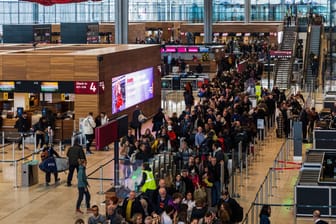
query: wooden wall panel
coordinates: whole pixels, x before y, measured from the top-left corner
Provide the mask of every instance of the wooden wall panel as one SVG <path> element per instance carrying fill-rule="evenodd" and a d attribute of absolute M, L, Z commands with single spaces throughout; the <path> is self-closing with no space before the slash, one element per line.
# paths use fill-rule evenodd
<path fill-rule="evenodd" d="M 25 80 L 26 78 L 26 55 L 3 55 L 3 79 L 6 80 Z"/>
<path fill-rule="evenodd" d="M 145 23 L 136 23 L 132 24 L 131 22 L 128 27 L 128 43 L 132 44 L 136 43 L 136 38 L 138 38 L 140 40 L 145 40 L 146 35 L 145 34 L 146 29 L 145 28 Z"/>
<path fill-rule="evenodd" d="M 3 79 L 3 57 L 4 56 L 0 55 L 0 79 Z"/>
<path fill-rule="evenodd" d="M 136 37 L 141 40 L 145 40 L 146 35 L 145 34 L 146 27 L 145 23 L 129 23 L 128 28 L 128 43 L 131 44 L 137 43 L 136 42 Z M 115 43 L 115 27 L 113 23 L 106 23 L 102 24 L 99 24 L 99 32 L 105 33 L 110 32 L 111 34 L 111 43 Z"/>
<path fill-rule="evenodd" d="M 60 24 L 52 24 L 51 27 L 51 32 L 55 32 L 59 33 L 60 31 Z"/>
<path fill-rule="evenodd" d="M 74 56 L 74 80 L 82 80 L 80 81 L 89 80 L 98 80 L 99 68 L 98 69 L 99 63 L 97 57 L 98 56 L 76 56 L 78 55 Z"/>
<path fill-rule="evenodd" d="M 27 63 L 26 68 L 26 78 L 29 80 L 41 80 L 39 79 L 47 80 L 51 80 L 50 73 L 50 56 L 46 55 L 27 55 L 26 59 Z"/>
<path fill-rule="evenodd" d="M 70 81 L 74 80 L 74 58 L 73 56 L 65 55 L 53 55 L 50 59 L 50 76 L 51 80 L 59 80 Z"/>
<path fill-rule="evenodd" d="M 98 108 L 98 95 L 78 94 L 76 94 L 75 97 L 75 105 L 74 105 L 76 124 L 78 124 L 79 118 L 83 118 L 87 116 L 88 112 L 93 112 L 93 114 L 94 118 L 99 112 Z M 75 128 L 78 130 L 78 127 Z"/>

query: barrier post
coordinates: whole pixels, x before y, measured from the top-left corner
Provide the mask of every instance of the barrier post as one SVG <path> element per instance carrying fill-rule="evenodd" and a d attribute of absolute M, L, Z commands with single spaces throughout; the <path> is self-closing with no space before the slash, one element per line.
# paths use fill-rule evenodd
<path fill-rule="evenodd" d="M 269 196 L 272 197 L 273 196 L 272 193 L 272 188 L 273 174 L 272 176 L 273 171 L 271 167 L 269 170 L 270 177 L 269 180 Z"/>
<path fill-rule="evenodd" d="M 119 141 L 115 141 L 114 144 L 114 158 L 115 156 L 114 161 L 114 187 L 119 187 Z"/>
<path fill-rule="evenodd" d="M 103 187 L 103 167 L 104 166 L 100 165 L 100 191 L 96 193 L 101 195 L 104 194 Z"/>
<path fill-rule="evenodd" d="M 62 141 L 60 139 L 59 144 L 59 154 L 62 155 L 63 154 L 62 151 Z"/>
<path fill-rule="evenodd" d="M 235 150 L 232 150 L 232 166 L 231 181 L 231 193 L 232 197 L 240 198 L 240 195 L 239 194 L 235 192 L 236 187 L 235 184 L 236 184 L 235 181 L 235 161 L 234 163 L 235 158 L 234 160 L 235 154 Z"/>
<path fill-rule="evenodd" d="M 13 141 L 12 146 L 12 160 L 14 163 L 15 159 L 15 141 Z"/>
<path fill-rule="evenodd" d="M 259 211 L 258 213 L 259 208 L 258 210 L 258 205 L 255 205 L 256 204 L 260 203 L 259 202 L 259 191 L 256 196 L 255 202 L 254 206 L 255 206 L 256 210 L 255 208 L 255 217 L 258 217 L 259 213 L 258 215 Z"/>
<path fill-rule="evenodd" d="M 221 170 L 220 177 L 220 181 L 221 179 L 220 183 L 220 187 L 221 191 L 225 188 L 223 188 L 224 184 L 224 180 L 225 182 L 224 177 L 224 164 L 222 161 L 220 164 L 220 172 Z"/>
<path fill-rule="evenodd" d="M 6 145 L 5 144 L 5 134 L 3 130 L 2 132 L 2 146 Z"/>
<path fill-rule="evenodd" d="M 265 186 L 261 185 L 260 193 L 259 197 L 260 195 L 260 203 L 264 204 L 264 194 L 263 196 L 264 192 L 264 191 L 263 187 Z"/>
<path fill-rule="evenodd" d="M 22 158 L 24 158 L 25 152 L 25 140 L 24 135 L 25 134 L 21 133 L 22 145 Z"/>
<path fill-rule="evenodd" d="M 249 179 L 248 172 L 248 168 L 249 164 L 248 160 L 248 156 L 246 153 L 245 160 L 245 176 L 246 174 L 245 179 Z"/>
<path fill-rule="evenodd" d="M 268 186 L 269 183 L 268 178 L 269 180 L 269 176 L 267 174 L 265 181 L 265 202 L 268 203 L 269 203 L 269 191 L 268 193 L 269 184 Z"/>
<path fill-rule="evenodd" d="M 17 178 L 18 180 L 17 175 L 17 162 L 15 159 L 14 163 L 14 167 L 15 177 L 14 188 L 18 188 L 19 186 L 18 187 L 18 182 Z"/>
<path fill-rule="evenodd" d="M 255 205 L 253 205 L 251 212 L 251 223 L 254 223 L 254 215 Z"/>

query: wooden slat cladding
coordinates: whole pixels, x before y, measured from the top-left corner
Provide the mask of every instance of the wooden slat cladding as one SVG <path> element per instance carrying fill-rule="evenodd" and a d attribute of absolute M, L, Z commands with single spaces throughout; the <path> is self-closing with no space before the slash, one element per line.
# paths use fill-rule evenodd
<path fill-rule="evenodd" d="M 3 55 L 3 59 L 2 63 L 3 69 L 2 68 L 3 75 L 3 79 L 6 80 L 26 80 L 26 55 Z"/>
<path fill-rule="evenodd" d="M 27 63 L 26 66 L 26 78 L 29 80 L 37 80 L 41 79 L 42 76 L 44 80 L 52 80 L 50 76 L 50 57 L 47 55 L 27 55 L 26 58 Z"/>
<path fill-rule="evenodd" d="M 74 56 L 74 80 L 94 80 L 98 81 L 98 56 Z"/>
<path fill-rule="evenodd" d="M 138 38 L 140 40 L 145 40 L 146 34 L 145 36 L 146 27 L 145 23 L 129 23 L 128 28 L 128 43 L 131 44 L 136 43 L 136 38 Z M 114 23 L 102 23 L 104 24 L 99 24 L 99 32 L 102 33 L 111 33 L 111 43 L 115 43 L 115 27 Z"/>
<path fill-rule="evenodd" d="M 87 116 L 88 112 L 93 112 L 94 116 L 94 117 L 99 113 L 98 106 L 98 95 L 84 95 L 76 94 L 75 99 L 75 104 L 74 106 L 75 110 L 76 126 L 78 123 L 79 118 L 82 118 Z M 78 126 L 77 129 L 78 131 Z"/>
<path fill-rule="evenodd" d="M 3 80 L 3 57 L 4 56 L 0 55 L 0 79 Z"/>
<path fill-rule="evenodd" d="M 50 76 L 52 80 L 57 80 L 70 81 L 75 80 L 74 77 L 74 57 L 72 56 L 62 55 L 55 55 L 50 58 Z"/>

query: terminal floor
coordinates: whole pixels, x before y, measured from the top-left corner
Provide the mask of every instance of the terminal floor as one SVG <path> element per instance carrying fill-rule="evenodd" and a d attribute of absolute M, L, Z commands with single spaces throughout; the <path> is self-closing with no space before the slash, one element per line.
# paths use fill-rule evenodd
<path fill-rule="evenodd" d="M 21 187 L 21 165 L 19 162 L 15 173 L 15 168 L 14 164 L 2 162 L 0 165 L 0 207 L 0 223 L 50 224 L 69 223 L 73 223 L 78 217 L 87 220 L 90 214 L 82 214 L 75 213 L 75 206 L 78 193 L 76 185 L 76 177 L 74 177 L 72 187 L 65 186 L 67 173 L 60 173 L 61 182 L 55 186 L 52 178 L 52 184 L 48 187 L 45 186 L 44 173 L 39 170 L 39 183 L 29 187 Z M 246 212 L 255 198 L 256 194 L 268 171 L 274 164 L 274 160 L 284 140 L 275 137 L 275 131 L 271 130 L 265 141 L 255 146 L 256 150 L 256 155 L 250 158 L 250 162 L 248 166 L 248 177 L 245 168 L 242 173 L 237 173 L 235 178 L 236 186 L 235 191 L 240 197 L 235 199 L 244 207 L 244 212 Z M 294 187 L 299 171 L 299 169 L 278 171 L 276 180 L 273 184 L 271 196 L 263 199 L 260 203 L 268 203 L 273 204 L 272 209 L 272 213 L 270 218 L 272 224 L 306 224 L 313 223 L 312 217 L 302 218 L 294 218 L 293 203 Z M 105 191 L 111 187 L 111 181 L 103 181 L 101 186 L 99 180 L 89 180 L 91 196 L 91 205 L 97 204 L 100 208 L 101 213 L 105 210 L 104 204 L 105 196 L 97 192 Z M 88 156 L 87 174 L 98 168 L 103 164 L 113 158 L 113 150 L 108 151 L 97 151 L 92 155 Z M 0 151 L 0 160 L 5 161 L 12 160 L 13 156 L 12 146 L 7 146 L 4 151 Z M 105 178 L 113 178 L 113 165 L 106 166 L 103 173 Z M 17 160 L 22 157 L 23 152 L 15 149 L 14 155 Z M 152 123 L 148 122 L 142 128 L 150 127 Z M 25 156 L 33 151 L 25 149 Z M 99 177 L 99 172 L 97 172 L 91 177 Z M 332 223 L 336 224 L 336 220 L 331 220 L 325 219 Z M 292 153 L 288 158 L 292 161 Z M 276 206 L 278 205 L 290 205 L 288 206 Z M 85 211 L 84 203 L 82 210 Z M 32 149 L 32 145 L 27 146 Z M 258 212 L 254 212 L 255 217 Z"/>
<path fill-rule="evenodd" d="M 9 163 L 1 163 L 0 184 L 0 196 L 1 200 L 0 223 L 50 224 L 67 223 L 73 223 L 78 218 L 83 218 L 87 221 L 89 214 L 79 214 L 75 213 L 75 205 L 77 197 L 76 178 L 74 178 L 72 187 L 65 186 L 66 180 L 66 173 L 60 173 L 61 183 L 54 185 L 52 176 L 52 185 L 48 187 L 45 186 L 44 173 L 39 171 L 39 183 L 33 186 L 27 187 L 21 187 L 21 165 L 19 164 L 17 168 L 17 184 L 15 184 L 15 166 Z M 244 212 L 247 212 L 269 168 L 273 166 L 275 157 L 283 143 L 283 139 L 276 139 L 272 130 L 272 132 L 263 144 L 256 145 L 256 156 L 250 158 L 250 165 L 248 165 L 248 176 L 246 179 L 246 169 L 241 173 L 236 174 L 236 192 L 240 197 L 235 199 L 244 207 Z M 277 172 L 276 184 L 273 181 L 272 196 L 264 199 L 260 203 L 281 204 L 288 205 L 293 204 L 293 191 L 298 173 L 298 169 L 281 171 Z M 274 224 L 279 223 L 295 223 L 304 224 L 313 223 L 312 218 L 299 218 L 295 219 L 292 206 L 272 206 L 271 222 Z M 102 164 L 113 158 L 113 150 L 108 151 L 100 151 L 88 156 L 88 163 L 87 174 L 91 172 Z M 104 195 L 97 193 L 101 191 L 99 180 L 89 180 L 91 196 L 91 204 L 98 204 L 102 212 L 105 208 L 103 203 L 104 199 Z M 11 160 L 12 156 L 12 147 L 7 147 L 2 155 L 4 160 Z M 104 170 L 104 178 L 112 178 L 113 166 L 107 166 Z M 111 187 L 111 181 L 104 181 L 102 186 L 104 191 Z M 16 159 L 22 157 L 22 151 L 15 150 Z M 93 177 L 99 177 L 99 171 L 92 176 Z M 32 151 L 25 150 L 26 155 Z M 330 221 L 330 223 L 336 223 L 336 221 Z M 291 154 L 288 159 L 291 160 Z M 81 208 L 85 211 L 85 207 Z"/>

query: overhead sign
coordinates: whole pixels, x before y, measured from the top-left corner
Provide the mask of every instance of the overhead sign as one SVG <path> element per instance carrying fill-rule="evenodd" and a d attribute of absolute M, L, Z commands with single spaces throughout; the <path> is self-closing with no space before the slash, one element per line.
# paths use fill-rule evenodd
<path fill-rule="evenodd" d="M 288 57 L 288 58 L 292 56 L 292 52 L 291 50 L 285 51 L 279 51 L 271 50 L 270 52 L 270 56 L 273 57 Z"/>
<path fill-rule="evenodd" d="M 41 90 L 41 85 L 40 81 L 15 81 L 15 92 L 19 92 L 34 93 L 39 93 Z"/>
<path fill-rule="evenodd" d="M 15 85 L 14 86 L 14 81 L 1 81 L 0 84 L 0 91 L 3 92 L 10 92 L 14 91 Z"/>
<path fill-rule="evenodd" d="M 74 93 L 75 92 L 77 94 L 98 94 L 99 90 L 99 85 L 97 81 L 75 81 Z"/>

